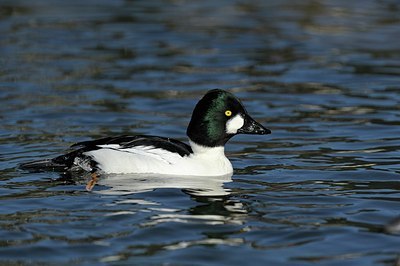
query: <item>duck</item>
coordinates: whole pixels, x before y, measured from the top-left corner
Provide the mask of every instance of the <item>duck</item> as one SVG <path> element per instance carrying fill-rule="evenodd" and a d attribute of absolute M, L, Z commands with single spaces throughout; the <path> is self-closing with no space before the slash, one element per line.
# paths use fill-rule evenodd
<path fill-rule="evenodd" d="M 214 89 L 209 91 L 199 100 L 194 109 L 186 132 L 188 139 L 188 144 L 172 138 L 152 135 L 121 135 L 80 142 L 72 145 L 69 152 L 51 159 L 46 159 L 22 164 L 20 168 L 32 170 L 70 171 L 78 169 L 91 173 L 95 183 L 99 174 L 144 174 L 206 176 L 215 176 L 232 175 L 233 169 L 231 162 L 225 155 L 225 144 L 234 136 L 238 134 L 248 134 L 263 135 L 270 134 L 271 130 L 266 128 L 250 116 L 241 102 L 235 95 L 228 91 L 220 89 Z M 87 186 L 91 189 L 93 184 Z"/>

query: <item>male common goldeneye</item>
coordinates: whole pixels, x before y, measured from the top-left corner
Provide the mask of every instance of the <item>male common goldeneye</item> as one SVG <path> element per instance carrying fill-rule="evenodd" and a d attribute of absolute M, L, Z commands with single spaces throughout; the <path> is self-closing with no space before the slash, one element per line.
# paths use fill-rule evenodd
<path fill-rule="evenodd" d="M 224 154 L 224 145 L 232 137 L 237 134 L 268 134 L 272 132 L 251 118 L 241 103 L 232 93 L 219 89 L 209 90 L 197 104 L 193 112 L 192 117 L 187 129 L 190 145 L 174 139 L 156 136 L 142 135 L 109 137 L 77 143 L 71 146 L 74 150 L 70 152 L 52 159 L 37 161 L 24 164 L 20 166 L 25 169 L 54 170 L 64 170 L 82 169 L 92 173 L 92 177 L 102 173 L 114 173 L 118 174 L 131 173 L 148 173 L 168 175 L 215 176 L 230 174 L 234 171 L 231 164 Z"/>

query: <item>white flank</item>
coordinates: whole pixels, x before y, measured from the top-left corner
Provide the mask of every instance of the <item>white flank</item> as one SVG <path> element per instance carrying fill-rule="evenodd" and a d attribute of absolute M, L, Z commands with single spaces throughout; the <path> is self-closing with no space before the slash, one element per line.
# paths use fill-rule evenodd
<path fill-rule="evenodd" d="M 243 117 L 239 114 L 236 115 L 227 121 L 226 126 L 226 133 L 231 134 L 236 134 L 238 130 L 239 129 L 244 125 L 244 121 Z"/>
<path fill-rule="evenodd" d="M 190 156 L 181 157 L 179 154 L 151 146 L 140 146 L 129 148 L 122 148 L 118 144 L 108 145 L 100 145 L 101 149 L 90 151 L 83 154 L 93 158 L 98 163 L 98 167 L 105 173 L 146 173 L 182 175 L 217 176 L 228 174 L 234 172 L 231 164 L 224 154 L 224 147 L 217 147 L 211 148 L 198 145 L 190 141 L 193 152 Z"/>

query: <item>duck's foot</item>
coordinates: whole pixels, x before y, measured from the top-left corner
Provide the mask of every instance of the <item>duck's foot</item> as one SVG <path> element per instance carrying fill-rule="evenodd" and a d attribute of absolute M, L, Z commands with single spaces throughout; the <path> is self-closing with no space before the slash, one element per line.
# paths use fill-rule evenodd
<path fill-rule="evenodd" d="M 86 190 L 88 191 L 92 191 L 92 190 L 98 181 L 99 177 L 100 176 L 96 173 L 93 173 L 89 176 L 91 176 L 91 178 L 88 182 L 86 186 Z"/>

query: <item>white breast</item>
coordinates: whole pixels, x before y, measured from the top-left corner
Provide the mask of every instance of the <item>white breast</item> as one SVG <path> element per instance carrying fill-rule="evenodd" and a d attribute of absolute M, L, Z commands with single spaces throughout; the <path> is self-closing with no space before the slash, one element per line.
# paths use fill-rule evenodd
<path fill-rule="evenodd" d="M 206 148 L 190 142 L 194 153 L 188 156 L 182 157 L 178 154 L 163 149 L 155 148 L 151 146 L 139 146 L 131 148 L 122 148 L 118 144 L 108 145 L 100 145 L 101 149 L 87 152 L 83 154 L 93 158 L 102 172 L 109 173 L 116 173 L 120 174 L 127 173 L 148 173 L 182 175 L 215 176 L 224 175 L 232 173 L 233 169 L 231 164 L 224 154 L 224 147 Z"/>

